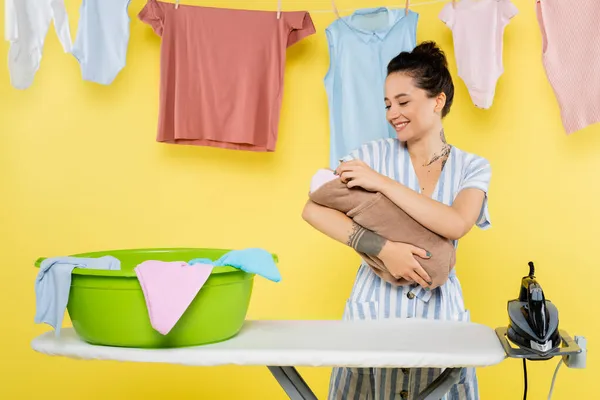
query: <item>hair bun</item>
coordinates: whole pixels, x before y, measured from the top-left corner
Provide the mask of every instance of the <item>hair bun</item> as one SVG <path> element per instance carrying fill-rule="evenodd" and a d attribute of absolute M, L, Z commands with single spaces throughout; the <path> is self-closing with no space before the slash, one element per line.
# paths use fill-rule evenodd
<path fill-rule="evenodd" d="M 415 85 L 426 92 L 431 99 L 443 92 L 446 96 L 446 100 L 442 112 L 442 118 L 447 115 L 453 102 L 454 94 L 454 87 L 451 75 L 448 69 L 448 63 L 444 52 L 432 41 L 424 41 L 410 51 L 402 51 L 389 62 L 387 66 L 387 76 L 397 73 L 406 74 L 412 78 Z"/>
<path fill-rule="evenodd" d="M 412 53 L 428 59 L 432 63 L 440 67 L 447 67 L 448 65 L 446 57 L 444 52 L 439 48 L 435 42 L 431 41 L 425 41 L 416 46 L 413 50 Z"/>

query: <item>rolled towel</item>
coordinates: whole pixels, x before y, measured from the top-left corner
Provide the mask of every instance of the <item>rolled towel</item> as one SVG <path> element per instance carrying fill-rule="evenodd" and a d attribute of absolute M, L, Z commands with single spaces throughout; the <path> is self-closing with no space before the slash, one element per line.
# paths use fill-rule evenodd
<path fill-rule="evenodd" d="M 359 187 L 349 188 L 331 170 L 321 169 L 313 176 L 309 198 L 317 204 L 343 212 L 357 224 L 377 234 L 390 241 L 410 244 L 430 252 L 431 257 L 426 259 L 415 256 L 419 263 L 432 279 L 431 289 L 444 284 L 455 264 L 456 251 L 452 241 L 443 237 L 423 226 L 380 192 L 370 192 Z M 413 284 L 414 282 L 401 278 L 394 278 L 379 257 L 374 257 L 358 252 L 363 259 L 373 270 L 376 274 L 386 281 L 398 286 Z"/>

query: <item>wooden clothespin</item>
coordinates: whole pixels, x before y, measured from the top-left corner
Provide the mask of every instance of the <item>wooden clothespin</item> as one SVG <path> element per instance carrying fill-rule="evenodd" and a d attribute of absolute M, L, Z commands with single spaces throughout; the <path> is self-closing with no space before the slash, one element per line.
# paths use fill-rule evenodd
<path fill-rule="evenodd" d="M 405 9 L 405 15 L 408 16 L 410 4 L 410 0 L 406 0 Z"/>
<path fill-rule="evenodd" d="M 281 14 L 281 8 L 282 10 L 281 0 L 278 0 L 277 18 L 279 21 Z"/>
<path fill-rule="evenodd" d="M 175 9 L 178 9 L 180 1 L 181 0 L 176 0 L 175 5 Z"/>
<path fill-rule="evenodd" d="M 332 0 L 331 1 L 332 8 L 334 12 L 338 19 L 341 18 L 338 10 L 335 4 L 335 2 L 336 1 Z"/>

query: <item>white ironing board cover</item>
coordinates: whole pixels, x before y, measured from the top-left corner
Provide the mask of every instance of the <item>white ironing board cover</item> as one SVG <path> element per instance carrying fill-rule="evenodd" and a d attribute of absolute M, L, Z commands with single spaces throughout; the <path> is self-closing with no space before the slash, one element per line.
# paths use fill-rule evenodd
<path fill-rule="evenodd" d="M 237 365 L 292 366 L 405 367 L 480 367 L 494 365 L 504 360 L 506 355 L 493 329 L 484 325 L 468 322 L 441 321 L 416 319 L 353 321 L 319 320 L 247 320 L 238 335 L 226 341 L 203 346 L 169 349 L 149 349 L 125 348 L 90 345 L 80 340 L 72 328 L 62 329 L 60 337 L 55 337 L 54 331 L 47 332 L 34 339 L 31 344 L 35 351 L 51 355 L 85 359 L 167 363 L 196 366 Z"/>

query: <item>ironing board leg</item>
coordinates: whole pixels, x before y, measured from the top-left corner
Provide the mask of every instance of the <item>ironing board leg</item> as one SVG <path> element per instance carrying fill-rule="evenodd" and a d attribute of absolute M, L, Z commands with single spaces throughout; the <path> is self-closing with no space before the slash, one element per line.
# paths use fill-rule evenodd
<path fill-rule="evenodd" d="M 451 387 L 459 381 L 461 372 L 461 368 L 447 368 L 426 388 L 414 399 L 417 400 L 438 400 L 444 396 L 449 391 Z"/>
<path fill-rule="evenodd" d="M 283 367 L 279 366 L 268 366 L 268 367 L 272 374 L 279 383 L 291 400 L 316 400 L 318 399 L 294 367 L 286 366 Z"/>

